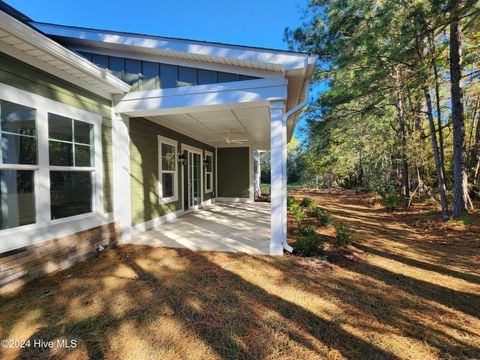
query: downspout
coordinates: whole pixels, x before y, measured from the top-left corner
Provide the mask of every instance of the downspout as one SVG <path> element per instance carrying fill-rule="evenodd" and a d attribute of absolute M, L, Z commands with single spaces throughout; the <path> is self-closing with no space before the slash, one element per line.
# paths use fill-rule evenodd
<path fill-rule="evenodd" d="M 306 80 L 306 75 L 308 67 L 308 55 L 305 59 L 304 76 L 304 97 L 303 101 L 298 104 L 283 115 L 282 121 L 283 125 L 287 132 L 287 121 L 290 116 L 299 111 L 308 104 L 309 96 L 309 82 L 307 78 Z M 283 248 L 287 251 L 291 253 L 293 252 L 293 247 L 288 244 L 287 239 L 287 189 L 285 189 L 285 196 L 283 200 L 284 210 L 284 216 L 285 222 L 283 231 L 284 235 L 283 240 Z M 286 133 L 284 138 L 285 143 L 283 147 L 283 162 L 285 165 L 283 169 L 283 176 L 286 184 L 287 172 L 286 174 L 287 152 L 287 138 L 288 134 Z"/>

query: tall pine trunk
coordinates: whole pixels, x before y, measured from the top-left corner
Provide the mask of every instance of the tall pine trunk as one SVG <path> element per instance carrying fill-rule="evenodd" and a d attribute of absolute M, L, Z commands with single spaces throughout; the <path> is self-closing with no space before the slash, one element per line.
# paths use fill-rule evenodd
<path fill-rule="evenodd" d="M 427 107 L 427 112 L 429 123 L 430 129 L 430 133 L 436 168 L 437 182 L 439 190 L 441 202 L 442 212 L 442 218 L 444 221 L 448 220 L 448 202 L 446 192 L 445 178 L 441 155 L 438 146 L 435 128 L 432 103 L 430 94 L 428 90 L 424 88 L 424 93 L 426 101 Z"/>
<path fill-rule="evenodd" d="M 401 136 L 401 147 L 402 169 L 402 194 L 404 198 L 404 202 L 408 204 L 408 200 L 410 197 L 410 191 L 409 170 L 407 152 L 407 140 L 405 124 L 405 119 L 404 108 L 401 91 L 400 72 L 397 67 L 395 76 L 396 86 L 396 101 L 398 116 L 400 136 Z"/>
<path fill-rule="evenodd" d="M 467 201 L 468 195 L 466 161 L 465 128 L 463 102 L 463 92 L 461 82 L 462 73 L 461 64 L 461 32 L 457 21 L 453 21 L 450 26 L 450 67 L 452 110 L 453 134 L 453 141 L 454 189 L 454 195 L 452 207 L 452 217 L 459 218 L 467 212 Z"/>

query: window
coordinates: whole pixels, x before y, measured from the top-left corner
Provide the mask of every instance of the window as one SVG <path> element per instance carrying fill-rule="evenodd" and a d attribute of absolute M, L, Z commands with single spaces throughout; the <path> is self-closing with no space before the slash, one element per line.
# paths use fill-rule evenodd
<path fill-rule="evenodd" d="M 205 152 L 205 193 L 209 193 L 213 191 L 213 154 L 209 152 Z"/>
<path fill-rule="evenodd" d="M 177 156 L 177 142 L 171 139 L 158 136 L 159 154 L 159 195 L 161 203 L 169 203 L 178 200 L 178 179 Z"/>
<path fill-rule="evenodd" d="M 144 61 L 143 64 L 143 73 L 142 86 L 141 90 L 150 90 L 154 89 L 159 88 L 159 68 L 158 63 Z"/>
<path fill-rule="evenodd" d="M 50 180 L 51 220 L 92 212 L 92 173 L 95 169 L 94 165 L 93 126 L 94 125 L 59 115 L 48 113 Z"/>
<path fill-rule="evenodd" d="M 35 198 L 35 172 L 38 168 L 37 151 L 36 110 L 16 103 L 0 100 L 0 135 L 1 141 L 0 154 L 0 199 L 1 203 L 0 216 L 0 230 L 35 223 L 36 219 Z"/>

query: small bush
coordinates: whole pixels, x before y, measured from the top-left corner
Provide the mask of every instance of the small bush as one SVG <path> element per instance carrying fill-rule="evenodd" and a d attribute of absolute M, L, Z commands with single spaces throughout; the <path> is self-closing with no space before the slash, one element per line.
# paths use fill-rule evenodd
<path fill-rule="evenodd" d="M 314 214 L 314 212 L 315 212 L 317 208 L 316 204 L 312 202 L 312 203 L 309 204 L 308 207 L 307 207 L 310 212 L 310 213 Z"/>
<path fill-rule="evenodd" d="M 304 197 L 301 202 L 300 205 L 305 208 L 307 208 L 312 204 L 314 204 L 313 199 L 312 199 L 309 197 Z"/>
<path fill-rule="evenodd" d="M 380 180 L 375 186 L 375 191 L 381 198 L 381 202 L 384 207 L 388 210 L 392 211 L 398 208 L 401 204 L 399 196 L 399 191 L 398 187 L 395 183 L 390 180 Z"/>
<path fill-rule="evenodd" d="M 327 211 L 317 207 L 314 212 L 311 213 L 319 220 L 318 225 L 321 226 L 326 226 L 330 225 L 332 221 Z"/>
<path fill-rule="evenodd" d="M 298 205 L 298 201 L 292 196 L 288 196 L 287 199 L 287 208 L 290 209 L 291 209 L 292 206 Z"/>
<path fill-rule="evenodd" d="M 349 226 L 341 223 L 336 223 L 335 226 L 336 234 L 336 238 L 339 246 L 346 246 L 351 244 L 355 239 L 355 231 L 351 229 L 350 228 Z"/>
<path fill-rule="evenodd" d="M 315 256 L 319 255 L 322 251 L 321 246 L 323 239 L 318 233 L 314 233 L 303 237 L 298 238 L 294 246 L 294 253 L 301 256 L 307 256 L 305 257 Z"/>
<path fill-rule="evenodd" d="M 316 234 L 316 232 L 314 228 L 310 225 L 305 225 L 301 224 L 303 225 L 298 226 L 296 230 L 297 235 L 302 236 L 307 236 L 311 235 Z"/>
<path fill-rule="evenodd" d="M 290 211 L 291 211 L 292 215 L 297 222 L 297 223 L 301 223 L 303 221 L 307 219 L 307 217 L 303 209 L 297 203 L 297 205 L 292 207 Z"/>

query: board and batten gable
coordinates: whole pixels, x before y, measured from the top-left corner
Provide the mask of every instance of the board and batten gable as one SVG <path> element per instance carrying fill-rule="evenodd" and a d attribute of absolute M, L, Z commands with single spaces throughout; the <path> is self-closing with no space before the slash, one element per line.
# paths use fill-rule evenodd
<path fill-rule="evenodd" d="M 182 144 L 201 149 L 204 155 L 206 151 L 211 152 L 215 157 L 215 148 L 175 131 L 149 120 L 144 118 L 135 118 L 131 117 L 129 123 L 130 142 L 131 204 L 132 226 L 142 224 L 171 213 L 179 211 L 183 209 L 182 178 L 181 166 L 177 163 L 178 169 L 178 174 L 177 178 L 178 186 L 178 200 L 165 204 L 160 204 L 159 188 L 158 184 L 159 178 L 158 136 L 170 139 L 177 142 L 177 151 L 180 151 Z M 202 190 L 204 202 L 215 197 L 215 192 L 205 193 L 205 187 L 204 185 Z M 215 173 L 213 176 L 214 181 L 213 188 L 215 190 Z"/>
<path fill-rule="evenodd" d="M 238 198 L 245 199 L 250 197 L 250 149 L 247 147 L 232 147 L 230 148 L 217 148 L 217 170 L 218 192 L 217 196 L 220 198 Z"/>
<path fill-rule="evenodd" d="M 0 82 L 36 95 L 84 110 L 102 116 L 102 148 L 103 170 L 103 188 L 104 212 L 109 213 L 113 212 L 113 179 L 112 138 L 111 100 L 101 97 L 63 80 L 0 52 Z"/>

